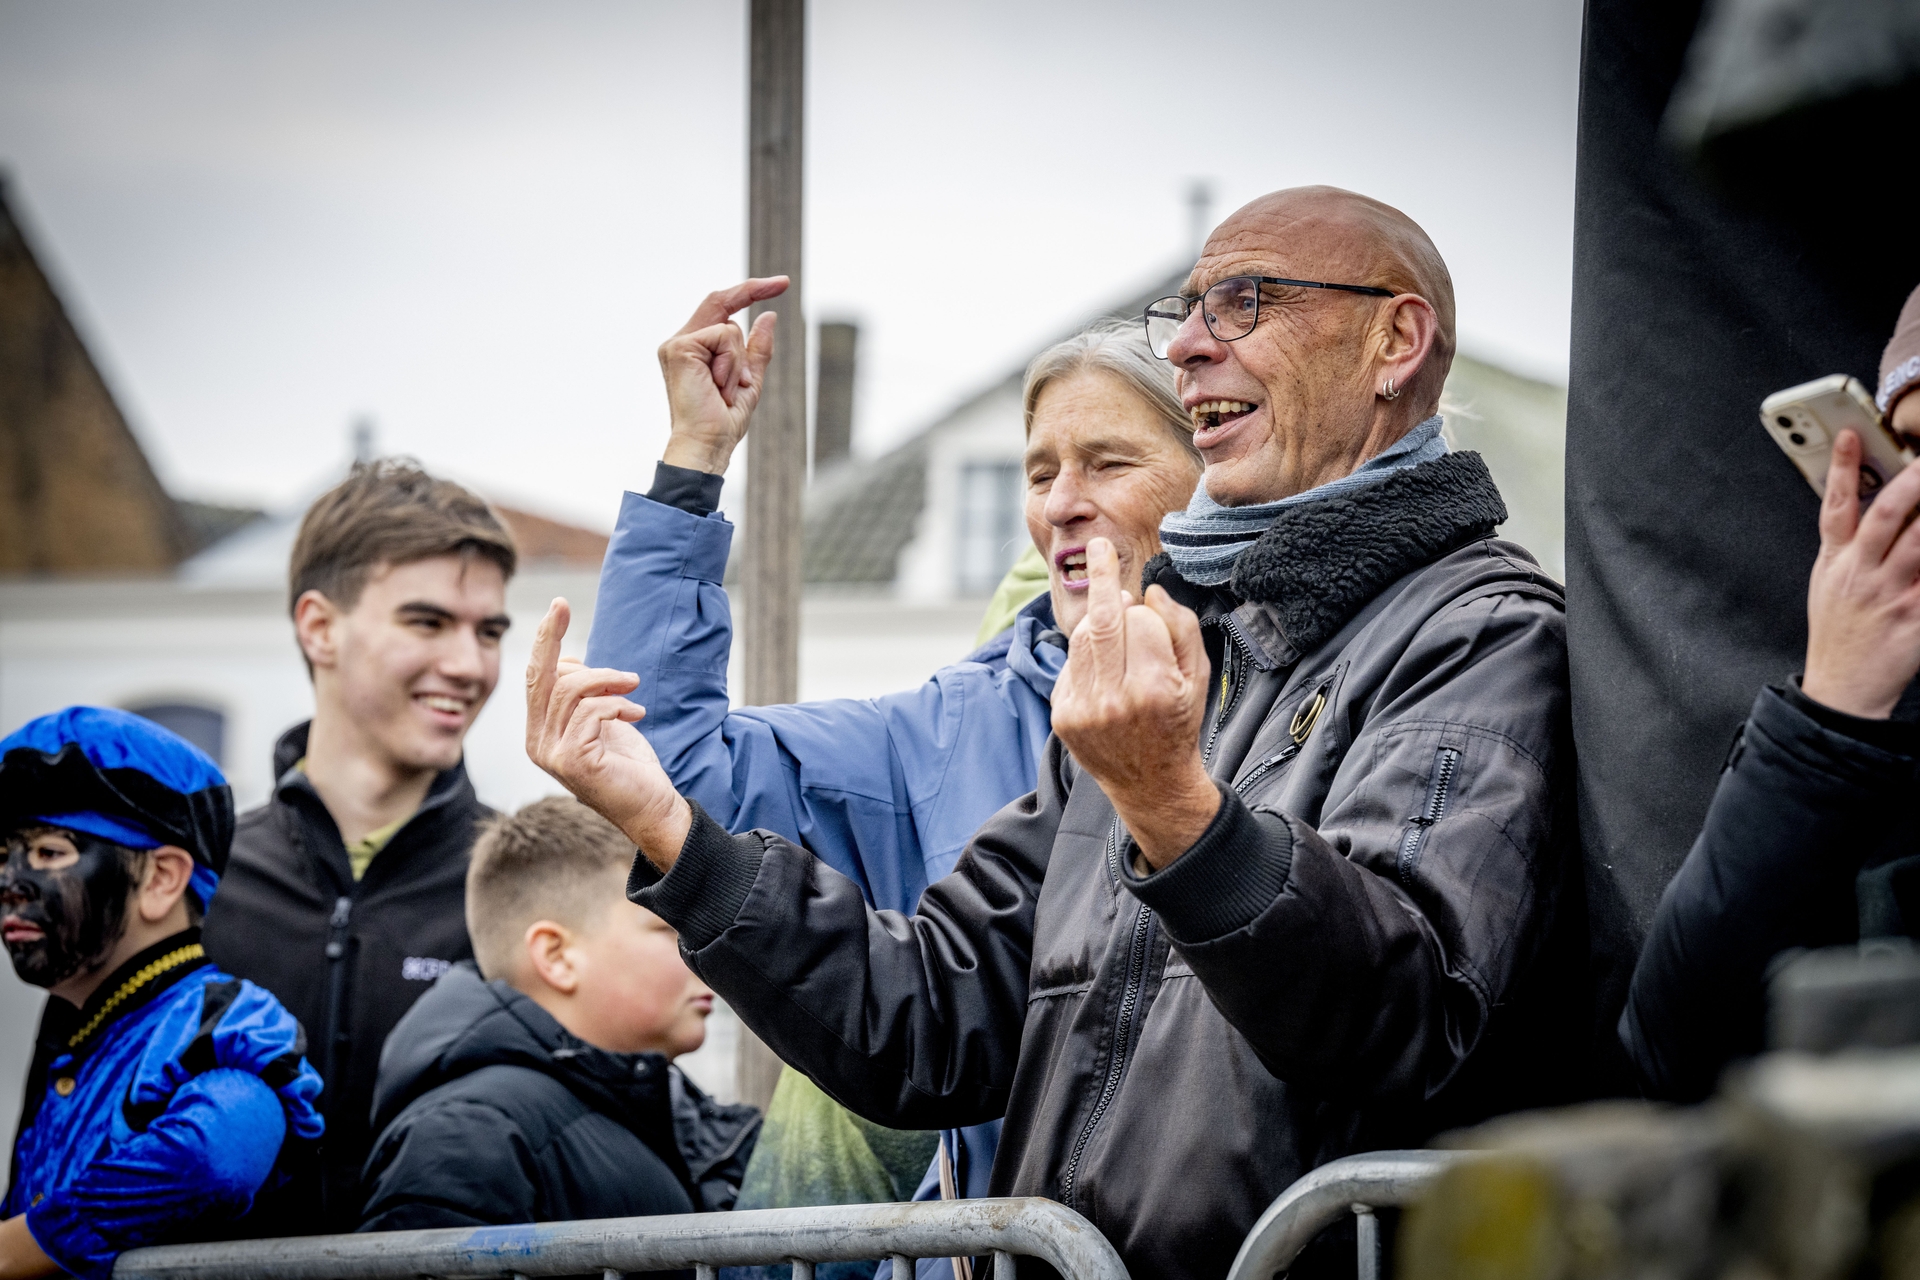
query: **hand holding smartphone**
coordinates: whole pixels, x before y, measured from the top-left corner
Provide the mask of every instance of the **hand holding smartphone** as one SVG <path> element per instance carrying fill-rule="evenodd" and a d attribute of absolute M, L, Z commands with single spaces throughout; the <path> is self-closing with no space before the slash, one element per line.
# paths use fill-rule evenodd
<path fill-rule="evenodd" d="M 1824 496 L 1834 440 L 1842 430 L 1853 429 L 1860 437 L 1864 448 L 1860 469 L 1860 493 L 1863 508 L 1915 456 L 1884 422 L 1871 396 L 1860 382 L 1845 374 L 1835 374 L 1774 393 L 1763 401 L 1760 413 L 1763 426 L 1819 495 Z"/>

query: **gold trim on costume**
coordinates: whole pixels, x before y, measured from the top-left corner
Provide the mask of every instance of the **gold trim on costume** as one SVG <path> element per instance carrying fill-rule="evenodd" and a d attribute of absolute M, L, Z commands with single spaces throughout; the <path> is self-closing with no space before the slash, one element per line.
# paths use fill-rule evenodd
<path fill-rule="evenodd" d="M 66 1046 L 70 1051 L 75 1049 L 103 1023 L 116 1008 L 143 987 L 162 974 L 187 962 L 204 957 L 204 947 L 196 941 L 166 954 L 144 966 L 121 984 L 93 1015 L 68 1041 Z"/>

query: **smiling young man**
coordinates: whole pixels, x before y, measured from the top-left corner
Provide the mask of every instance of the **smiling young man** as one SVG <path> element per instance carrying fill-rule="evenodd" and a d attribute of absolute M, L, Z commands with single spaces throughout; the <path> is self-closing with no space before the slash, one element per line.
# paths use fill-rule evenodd
<path fill-rule="evenodd" d="M 491 813 L 478 801 L 462 764 L 463 739 L 498 682 L 506 584 L 517 563 L 512 537 L 482 499 L 407 462 L 362 464 L 307 512 L 290 559 L 290 601 L 295 633 L 314 683 L 315 716 L 284 734 L 274 750 L 275 791 L 268 803 L 241 816 L 227 876 L 205 926 L 208 951 L 224 968 L 275 993 L 312 1034 L 311 1060 L 326 1084 L 319 1182 L 285 1198 L 282 1231 L 352 1230 L 360 1208 L 359 1173 L 370 1145 L 369 1112 L 379 1055 L 388 1033 L 436 977 L 472 953 L 464 918 L 464 879 L 477 824 Z"/>

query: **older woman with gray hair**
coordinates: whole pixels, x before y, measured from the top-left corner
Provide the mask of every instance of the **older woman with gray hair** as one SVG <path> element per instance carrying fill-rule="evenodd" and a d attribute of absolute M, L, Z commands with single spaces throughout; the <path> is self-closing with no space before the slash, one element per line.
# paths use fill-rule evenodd
<path fill-rule="evenodd" d="M 660 352 L 672 413 L 671 435 L 648 494 L 627 494 L 604 563 L 586 664 L 634 673 L 647 716 L 640 726 L 676 787 L 731 830 L 767 829 L 803 843 L 815 856 L 858 883 L 874 906 L 911 913 L 926 885 L 950 871 L 977 828 L 992 814 L 1034 788 L 1038 761 L 1050 732 L 1050 697 L 1065 657 L 1065 638 L 1086 611 L 1086 547 L 1095 537 L 1111 540 L 1133 580 L 1159 548 L 1159 521 L 1188 502 L 1202 469 L 1170 367 L 1151 353 L 1137 324 L 1096 327 L 1047 349 L 1027 371 L 1024 399 L 1027 526 L 1046 566 L 1049 589 L 1018 610 L 1007 629 L 917 687 L 877 698 L 729 708 L 726 672 L 733 631 L 722 579 L 734 527 L 716 511 L 725 467 L 747 429 L 774 339 L 769 317 L 744 336 L 729 317 L 786 287 L 779 279 L 749 282 L 710 296 Z M 778 1089 L 740 1207 L 894 1198 L 880 1178 L 850 1187 L 821 1144 L 837 1131 L 850 1140 L 856 1124 L 790 1071 Z M 983 1193 L 997 1124 L 956 1133 L 945 1152 L 948 1194 Z M 895 1168 L 892 1191 L 908 1193 Z M 891 1140 L 871 1133 L 876 1150 Z"/>

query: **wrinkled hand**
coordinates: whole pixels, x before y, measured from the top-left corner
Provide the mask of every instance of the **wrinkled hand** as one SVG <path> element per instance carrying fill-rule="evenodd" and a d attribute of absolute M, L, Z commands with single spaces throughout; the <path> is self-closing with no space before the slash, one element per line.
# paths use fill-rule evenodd
<path fill-rule="evenodd" d="M 1920 667 L 1920 523 L 1913 519 L 1920 496 L 1920 464 L 1910 465 L 1894 478 L 1863 513 L 1859 506 L 1859 468 L 1863 445 L 1855 433 L 1845 430 L 1836 438 L 1820 518 L 1821 548 L 1809 583 L 1809 636 L 1803 691 L 1815 700 L 1842 712 L 1869 718 L 1887 718 Z"/>
<path fill-rule="evenodd" d="M 788 286 L 788 277 L 755 278 L 708 295 L 681 330 L 660 346 L 658 354 L 670 402 L 671 434 L 662 459 L 672 465 L 723 475 L 734 449 L 743 438 L 762 391 L 765 373 L 773 353 L 777 316 L 770 311 L 759 316 L 746 337 L 729 317 L 754 303 L 781 295 Z"/>
<path fill-rule="evenodd" d="M 582 802 L 612 822 L 664 873 L 673 866 L 691 824 L 691 809 L 673 787 L 650 744 L 634 726 L 646 712 L 624 696 L 639 685 L 635 674 L 594 668 L 557 656 L 571 617 L 567 601 L 557 598 L 538 626 L 527 673 L 527 753 L 532 760 Z"/>
<path fill-rule="evenodd" d="M 1204 718 L 1210 669 L 1196 616 L 1155 584 L 1140 605 L 1121 587 L 1118 555 L 1107 538 L 1094 538 L 1087 547 L 1089 584 L 1087 613 L 1071 635 L 1068 660 L 1052 695 L 1052 726 L 1079 765 L 1094 777 L 1114 805 L 1149 865 L 1157 871 L 1196 843 L 1218 811 L 1220 796 L 1201 759 L 1198 740 Z"/>

